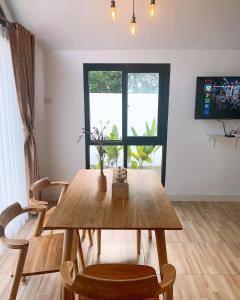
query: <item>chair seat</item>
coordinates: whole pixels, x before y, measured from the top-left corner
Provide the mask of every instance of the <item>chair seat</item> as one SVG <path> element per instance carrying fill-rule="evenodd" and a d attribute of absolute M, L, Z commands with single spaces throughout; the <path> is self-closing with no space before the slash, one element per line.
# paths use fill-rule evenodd
<path fill-rule="evenodd" d="M 58 234 L 44 235 L 43 236 L 35 237 L 29 240 L 29 246 L 24 268 L 22 275 L 25 276 L 35 275 L 39 274 L 46 273 L 58 272 L 62 262 L 63 242 L 64 236 L 63 232 Z M 74 235 L 71 260 L 74 261 L 76 260 L 77 246 L 78 241 L 76 233 Z M 16 261 L 14 265 L 14 270 L 16 267 Z"/>
<path fill-rule="evenodd" d="M 149 266 L 143 265 L 120 264 L 97 264 L 95 265 L 91 265 L 87 267 L 84 271 L 84 274 L 90 276 L 104 279 L 119 280 L 138 279 L 144 277 L 155 275 L 156 275 L 156 273 L 155 269 Z M 157 276 L 156 279 L 157 281 Z"/>

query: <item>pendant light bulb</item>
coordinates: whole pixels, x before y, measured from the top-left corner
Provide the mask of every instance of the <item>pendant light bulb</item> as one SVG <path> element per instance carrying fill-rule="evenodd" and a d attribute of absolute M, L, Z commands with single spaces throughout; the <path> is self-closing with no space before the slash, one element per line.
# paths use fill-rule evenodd
<path fill-rule="evenodd" d="M 155 16 L 156 12 L 156 4 L 155 0 L 151 0 L 150 5 L 150 13 L 151 17 Z"/>
<path fill-rule="evenodd" d="M 116 18 L 116 7 L 115 0 L 112 0 L 111 3 L 111 16 L 114 21 Z"/>
<path fill-rule="evenodd" d="M 136 34 L 136 28 L 137 30 L 136 26 L 137 28 L 136 23 L 136 18 L 133 14 L 131 21 L 131 34 L 134 35 Z"/>
<path fill-rule="evenodd" d="M 135 9 L 135 1 L 133 0 L 133 12 L 131 20 L 131 34 L 134 35 L 136 34 L 136 24 Z"/>

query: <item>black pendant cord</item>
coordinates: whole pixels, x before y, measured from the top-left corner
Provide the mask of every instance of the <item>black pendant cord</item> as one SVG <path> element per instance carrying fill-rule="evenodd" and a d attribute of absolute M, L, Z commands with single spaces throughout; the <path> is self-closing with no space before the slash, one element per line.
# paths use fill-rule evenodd
<path fill-rule="evenodd" d="M 135 0 L 133 0 L 133 17 L 135 17 Z"/>

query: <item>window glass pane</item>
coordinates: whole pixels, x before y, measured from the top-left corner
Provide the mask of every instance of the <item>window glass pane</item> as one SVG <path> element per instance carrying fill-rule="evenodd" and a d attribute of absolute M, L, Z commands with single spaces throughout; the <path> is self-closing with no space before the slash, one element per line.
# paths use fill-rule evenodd
<path fill-rule="evenodd" d="M 114 167 L 123 166 L 123 147 L 118 145 L 113 145 L 115 146 L 110 145 L 106 145 L 106 154 L 104 164 L 104 168 L 110 168 Z M 90 146 L 90 167 L 94 169 L 100 169 L 98 157 L 97 155 L 96 146 Z"/>
<path fill-rule="evenodd" d="M 108 139 L 117 140 L 117 139 L 121 140 L 122 136 L 122 71 L 91 71 L 89 72 L 90 112 L 90 127 L 94 127 L 101 128 L 101 122 L 103 126 L 109 122 L 106 133 Z"/>
<path fill-rule="evenodd" d="M 128 73 L 128 136 L 157 136 L 157 128 L 158 124 L 157 120 L 158 112 L 158 101 L 159 79 L 159 73 Z"/>
<path fill-rule="evenodd" d="M 162 157 L 162 146 L 148 145 L 142 146 L 137 145 L 139 146 L 128 146 L 128 167 L 130 168 L 139 169 L 137 168 L 144 169 L 150 169 L 148 168 L 155 169 L 159 174 L 161 173 Z"/>

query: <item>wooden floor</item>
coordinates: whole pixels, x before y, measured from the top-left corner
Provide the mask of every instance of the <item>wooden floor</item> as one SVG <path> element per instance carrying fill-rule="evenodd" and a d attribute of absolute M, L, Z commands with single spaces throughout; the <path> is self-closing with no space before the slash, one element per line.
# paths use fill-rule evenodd
<path fill-rule="evenodd" d="M 166 233 L 169 262 L 176 266 L 177 272 L 177 278 L 174 290 L 174 299 L 181 300 L 196 300 L 200 299 L 205 300 L 240 300 L 240 202 L 232 202 L 228 203 L 220 202 L 180 202 L 175 202 L 174 206 L 184 227 L 183 231 Z M 87 264 L 109 262 L 117 262 L 147 264 L 155 267 L 158 273 L 157 254 L 154 234 L 152 242 L 147 241 L 147 232 L 143 232 L 143 236 L 140 255 L 136 255 L 136 232 L 106 231 L 102 233 L 102 253 L 99 258 L 96 253 L 96 240 L 93 247 L 89 247 L 89 243 L 87 237 L 83 242 L 84 251 Z M 50 274 L 52 275 L 36 276 L 27 279 L 26 283 L 21 283 L 17 299 L 26 300 L 58 300 L 59 287 L 58 274 Z M 8 300 L 7 296 L 11 281 L 8 271 L 11 265 L 11 254 L 8 250 L 4 256 L 0 257 L 0 300 Z M 34 220 L 30 220 L 24 227 L 19 236 L 23 237 L 27 237 L 33 226 Z M 96 233 L 93 238 L 96 239 Z"/>

